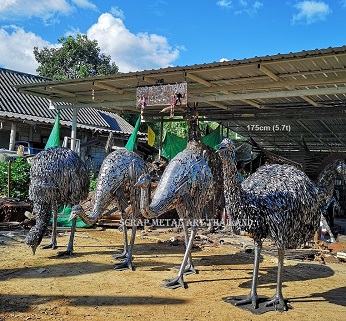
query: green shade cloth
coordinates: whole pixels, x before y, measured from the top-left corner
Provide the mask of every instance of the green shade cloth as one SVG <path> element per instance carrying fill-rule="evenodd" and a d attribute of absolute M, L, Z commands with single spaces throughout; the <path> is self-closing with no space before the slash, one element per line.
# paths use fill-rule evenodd
<path fill-rule="evenodd" d="M 53 147 L 60 146 L 60 133 L 59 122 L 60 120 L 59 113 L 58 113 L 55 119 L 55 121 L 54 125 L 47 142 L 44 149 L 49 149 L 47 148 Z"/>
<path fill-rule="evenodd" d="M 208 146 L 216 150 L 217 150 L 217 147 L 216 147 L 221 141 L 221 135 L 220 126 L 217 127 L 217 128 L 213 130 L 210 134 L 202 138 L 203 142 Z"/>
<path fill-rule="evenodd" d="M 163 144 L 162 151 L 162 155 L 169 161 L 174 158 L 177 154 L 185 149 L 187 145 L 187 138 L 182 138 L 171 133 L 166 133 L 166 135 Z M 221 142 L 221 135 L 220 126 L 219 126 L 210 133 L 210 134 L 202 138 L 202 140 L 206 145 L 211 147 L 217 150 L 216 146 Z"/>
<path fill-rule="evenodd" d="M 178 136 L 171 133 L 166 133 L 162 148 L 162 156 L 163 156 L 169 161 L 177 155 L 177 154 L 185 149 L 187 145 L 187 140 L 186 138 L 182 138 Z"/>
<path fill-rule="evenodd" d="M 58 209 L 57 226 L 62 227 L 71 227 L 72 223 L 71 219 L 70 221 L 69 219 L 71 212 L 72 209 L 70 205 L 65 206 L 61 205 L 60 205 Z M 91 226 L 85 223 L 78 217 L 77 218 L 76 223 L 76 227 L 79 228 L 84 228 L 89 227 Z"/>
<path fill-rule="evenodd" d="M 137 137 L 138 132 L 140 124 L 141 124 L 141 116 L 139 116 L 134 128 L 134 130 L 130 137 L 125 146 L 126 149 L 130 151 L 133 151 L 136 143 Z"/>

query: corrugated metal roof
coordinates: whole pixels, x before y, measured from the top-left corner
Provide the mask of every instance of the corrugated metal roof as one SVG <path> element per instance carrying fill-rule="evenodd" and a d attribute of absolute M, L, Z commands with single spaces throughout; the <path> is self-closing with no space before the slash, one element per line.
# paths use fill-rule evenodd
<path fill-rule="evenodd" d="M 154 85 L 163 79 L 163 84 L 173 84 L 186 81 L 188 85 L 188 102 L 191 104 L 198 103 L 197 110 L 200 116 L 204 116 L 206 120 L 219 122 L 245 136 L 251 136 L 261 142 L 264 147 L 273 149 L 279 148 L 294 149 L 300 147 L 303 138 L 309 147 L 315 149 L 323 149 L 346 150 L 346 46 L 321 49 L 247 59 L 179 67 L 173 67 L 97 77 L 23 85 L 19 86 L 19 91 L 32 95 L 51 99 L 56 103 L 71 103 L 74 107 L 87 106 L 115 112 L 132 113 L 140 113 L 140 108 L 136 101 L 136 87 Z M 161 111 L 163 106 L 146 106 L 143 117 L 147 120 L 160 120 L 162 115 Z M 290 125 L 290 131 L 273 131 L 274 125 L 281 126 Z M 184 115 L 186 110 L 177 108 L 174 115 Z M 253 128 L 249 131 L 249 125 L 258 125 Z"/>
<path fill-rule="evenodd" d="M 53 124 L 55 120 L 56 111 L 49 108 L 50 100 L 46 98 L 23 94 L 18 92 L 15 85 L 22 84 L 29 84 L 40 83 L 51 80 L 49 79 L 11 70 L 0 68 L 0 117 L 14 118 L 23 120 Z M 111 131 L 128 134 L 132 134 L 134 127 L 127 122 L 117 114 L 109 111 L 105 112 L 90 107 L 86 107 L 79 110 L 77 118 L 77 127 L 99 131 Z M 71 126 L 73 109 L 62 109 L 60 112 L 60 120 L 62 125 Z"/>

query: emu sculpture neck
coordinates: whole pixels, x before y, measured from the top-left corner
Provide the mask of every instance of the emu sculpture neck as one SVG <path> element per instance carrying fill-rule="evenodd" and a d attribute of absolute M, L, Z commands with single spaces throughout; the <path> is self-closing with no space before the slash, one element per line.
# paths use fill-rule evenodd
<path fill-rule="evenodd" d="M 336 160 L 326 166 L 322 172 L 319 175 L 316 181 L 318 188 L 326 194 L 327 201 L 329 200 L 333 193 L 334 188 L 334 184 L 337 174 L 336 167 L 340 164 L 340 160 Z"/>
<path fill-rule="evenodd" d="M 223 166 L 224 180 L 227 184 L 224 184 L 226 204 L 241 204 L 242 199 L 241 190 L 242 190 L 240 181 L 237 173 L 237 169 L 235 163 L 235 158 L 233 151 L 229 161 L 222 157 Z M 233 216 L 237 214 L 237 210 L 236 213 L 227 213 Z"/>
<path fill-rule="evenodd" d="M 140 211 L 142 215 L 146 218 L 155 218 L 159 216 L 165 212 L 167 210 L 164 208 L 158 209 L 153 209 L 150 207 L 151 199 L 151 184 L 149 183 L 145 186 L 141 186 L 141 192 L 140 207 Z"/>

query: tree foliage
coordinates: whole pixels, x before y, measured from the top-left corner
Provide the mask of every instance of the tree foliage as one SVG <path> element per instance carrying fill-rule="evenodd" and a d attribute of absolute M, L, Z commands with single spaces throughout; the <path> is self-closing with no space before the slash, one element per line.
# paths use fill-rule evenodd
<path fill-rule="evenodd" d="M 71 36 L 67 37 L 62 37 L 58 40 L 61 45 L 57 48 L 51 48 L 45 47 L 41 50 L 34 46 L 34 53 L 36 61 L 41 65 L 36 70 L 40 76 L 50 78 L 54 80 L 59 80 L 81 78 L 93 76 L 109 75 L 118 73 L 118 67 L 115 63 L 111 63 L 111 58 L 110 56 L 100 52 L 100 49 L 96 40 L 89 40 L 86 35 L 78 34 L 75 39 Z"/>
<path fill-rule="evenodd" d="M 11 167 L 11 173 L 10 177 L 11 185 L 10 194 L 11 192 L 11 197 L 18 198 L 24 201 L 28 196 L 28 192 L 30 180 L 30 164 L 27 163 L 25 159 L 21 158 L 17 158 L 12 162 Z M 8 171 L 8 161 L 0 161 L 0 195 L 7 195 Z"/>

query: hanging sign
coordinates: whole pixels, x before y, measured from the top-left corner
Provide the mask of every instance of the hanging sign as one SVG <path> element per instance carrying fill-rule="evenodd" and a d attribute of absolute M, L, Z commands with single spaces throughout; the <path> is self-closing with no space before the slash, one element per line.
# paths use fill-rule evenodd
<path fill-rule="evenodd" d="M 141 106 L 142 114 L 146 106 L 171 106 L 171 116 L 175 115 L 174 114 L 174 108 L 177 106 L 187 106 L 187 81 L 182 83 L 149 86 L 137 87 L 136 93 L 137 101 L 138 106 Z"/>

